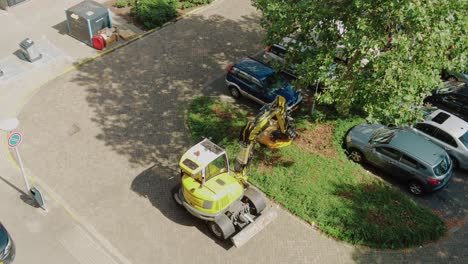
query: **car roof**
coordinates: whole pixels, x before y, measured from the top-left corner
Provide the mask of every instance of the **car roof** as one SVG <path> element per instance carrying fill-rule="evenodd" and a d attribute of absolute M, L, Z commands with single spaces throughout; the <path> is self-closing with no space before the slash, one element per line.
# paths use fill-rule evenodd
<path fill-rule="evenodd" d="M 294 45 L 298 45 L 300 48 L 301 46 L 301 52 L 303 52 L 307 50 L 312 50 L 312 47 L 303 45 L 302 43 L 291 37 L 284 37 L 280 43 L 274 44 L 273 45 L 286 51 L 288 47 L 289 46 Z"/>
<path fill-rule="evenodd" d="M 444 83 L 443 81 L 443 86 L 437 89 L 436 89 L 435 93 L 438 94 L 442 94 L 453 93 L 458 94 L 463 96 L 468 97 L 468 86 L 466 83 L 449 81 L 445 81 Z"/>
<path fill-rule="evenodd" d="M 274 70 L 270 67 L 262 63 L 251 58 L 246 57 L 246 58 L 241 59 L 240 61 L 235 64 L 235 67 L 249 74 L 258 79 L 262 79 L 267 77 L 274 73 Z"/>
<path fill-rule="evenodd" d="M 415 132 L 408 129 L 398 129 L 397 132 L 388 145 L 406 153 L 415 158 L 428 164 L 432 166 L 436 165 L 440 160 L 440 156 L 444 154 L 444 150 Z"/>
<path fill-rule="evenodd" d="M 465 134 L 468 130 L 468 123 L 463 120 L 462 119 L 443 110 L 437 110 L 433 112 L 433 113 L 426 117 L 425 123 L 431 124 L 432 125 L 448 133 L 454 137 L 458 138 Z M 441 123 L 437 118 L 442 116 L 448 116 L 447 118 L 443 118 Z"/>

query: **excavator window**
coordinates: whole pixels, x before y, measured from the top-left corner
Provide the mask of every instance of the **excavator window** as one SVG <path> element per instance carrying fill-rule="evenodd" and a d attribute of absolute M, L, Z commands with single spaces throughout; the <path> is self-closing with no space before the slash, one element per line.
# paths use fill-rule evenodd
<path fill-rule="evenodd" d="M 219 157 L 210 163 L 205 169 L 205 174 L 206 180 L 208 180 L 213 177 L 221 173 L 226 172 L 228 171 L 227 166 L 227 161 L 225 155 Z"/>

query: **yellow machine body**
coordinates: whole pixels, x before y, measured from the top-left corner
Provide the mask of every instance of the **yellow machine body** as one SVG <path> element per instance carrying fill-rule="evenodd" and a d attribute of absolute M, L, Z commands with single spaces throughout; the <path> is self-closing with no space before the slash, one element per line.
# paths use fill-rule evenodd
<path fill-rule="evenodd" d="M 175 201 L 196 217 L 208 221 L 208 226 L 216 237 L 225 239 L 229 238 L 238 247 L 244 244 L 273 220 L 277 215 L 275 210 L 267 209 L 266 200 L 261 193 L 247 183 L 247 169 L 250 163 L 255 144 L 258 141 L 270 148 L 277 148 L 289 145 L 296 135 L 289 114 L 286 110 L 285 101 L 283 97 L 278 96 L 272 103 L 265 105 L 255 119 L 249 121 L 242 130 L 239 140 L 240 149 L 236 159 L 234 169 L 230 170 L 228 156 L 223 148 L 206 139 L 193 146 L 183 154 L 179 162 L 179 166 L 181 170 L 181 187 L 176 189 L 173 194 Z"/>
<path fill-rule="evenodd" d="M 234 201 L 239 200 L 242 196 L 245 188 L 232 172 L 229 171 L 229 164 L 227 156 L 224 150 L 220 148 L 209 140 L 204 140 L 194 146 L 184 154 L 179 163 L 179 165 L 182 170 L 182 193 L 186 203 L 191 207 L 192 211 L 195 210 L 199 212 L 198 216 L 213 217 L 227 209 Z"/>

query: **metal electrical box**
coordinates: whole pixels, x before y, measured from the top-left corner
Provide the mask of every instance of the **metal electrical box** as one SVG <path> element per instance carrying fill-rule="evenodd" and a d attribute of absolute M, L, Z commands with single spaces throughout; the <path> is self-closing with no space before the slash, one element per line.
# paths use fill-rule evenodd
<path fill-rule="evenodd" d="M 66 16 L 67 22 L 68 34 L 77 39 L 91 46 L 92 46 L 92 37 L 98 34 L 98 31 L 104 28 L 108 27 L 112 27 L 112 24 L 109 10 L 104 6 L 96 2 L 92 1 L 86 0 L 66 10 Z"/>
<path fill-rule="evenodd" d="M 42 54 L 39 53 L 36 49 L 32 40 L 28 38 L 27 38 L 24 40 L 19 44 L 22 52 L 27 60 L 31 62 L 33 62 L 42 58 Z"/>

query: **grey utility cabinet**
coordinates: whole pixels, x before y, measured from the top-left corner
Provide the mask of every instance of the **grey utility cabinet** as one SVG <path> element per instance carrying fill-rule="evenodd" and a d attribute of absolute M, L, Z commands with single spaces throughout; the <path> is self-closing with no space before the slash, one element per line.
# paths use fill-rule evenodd
<path fill-rule="evenodd" d="M 4 9 L 6 10 L 7 8 L 15 5 L 26 1 L 27 0 L 0 0 L 0 9 Z"/>
<path fill-rule="evenodd" d="M 91 46 L 92 46 L 92 37 L 97 34 L 99 30 L 108 27 L 112 27 L 112 24 L 109 10 L 104 6 L 96 2 L 86 0 L 66 10 L 66 14 L 68 34 L 77 39 Z"/>

